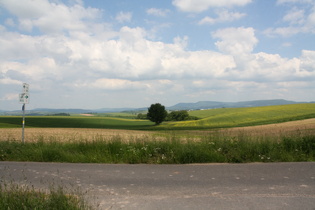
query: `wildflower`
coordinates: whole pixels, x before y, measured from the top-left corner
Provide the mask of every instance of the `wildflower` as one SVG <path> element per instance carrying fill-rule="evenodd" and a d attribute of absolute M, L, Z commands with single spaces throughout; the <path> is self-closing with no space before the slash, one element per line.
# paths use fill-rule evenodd
<path fill-rule="evenodd" d="M 162 156 L 162 160 L 166 159 L 166 157 L 163 153 Z"/>

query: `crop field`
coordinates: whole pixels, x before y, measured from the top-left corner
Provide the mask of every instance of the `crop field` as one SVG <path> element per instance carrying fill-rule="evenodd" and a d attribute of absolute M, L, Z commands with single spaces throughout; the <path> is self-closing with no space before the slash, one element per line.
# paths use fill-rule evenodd
<path fill-rule="evenodd" d="M 228 128 L 209 130 L 197 130 L 153 131 L 147 131 L 116 129 L 105 129 L 83 128 L 35 128 L 31 127 L 25 129 L 25 140 L 32 142 L 40 140 L 51 141 L 51 140 L 64 142 L 75 141 L 91 141 L 99 139 L 108 140 L 118 137 L 125 142 L 136 139 L 142 139 L 150 136 L 154 136 L 158 139 L 162 140 L 170 136 L 182 137 L 184 139 L 191 138 L 189 139 L 199 140 L 208 135 L 217 134 L 232 136 L 244 135 L 254 137 L 271 137 L 275 138 L 277 137 L 295 135 L 297 132 L 310 134 L 315 136 L 315 118 L 302 120 L 273 124 L 254 126 Z M 0 128 L 0 141 L 4 141 L 8 140 L 13 141 L 19 141 L 21 138 L 21 128 Z"/>
<path fill-rule="evenodd" d="M 26 126 L 36 128 L 92 128 L 115 129 L 140 130 L 198 130 L 224 128 L 251 126 L 277 123 L 315 118 L 315 103 L 311 104 L 299 104 L 274 106 L 243 108 L 227 108 L 193 111 L 189 112 L 190 116 L 195 116 L 201 118 L 200 120 L 172 122 L 164 122 L 158 126 L 154 126 L 154 123 L 147 120 L 126 119 L 122 118 L 112 117 L 86 116 L 43 116 L 39 117 L 29 116 L 26 117 Z M 0 128 L 16 128 L 21 127 L 21 117 L 12 117 L 2 116 L 0 119 Z"/>
<path fill-rule="evenodd" d="M 30 116 L 26 116 L 26 126 L 36 128 L 97 128 L 118 129 L 139 130 L 146 129 L 155 124 L 151 122 L 146 120 L 125 119 L 109 117 L 105 117 L 83 116 L 79 117 L 75 116 L 42 116 L 38 117 Z M 0 128 L 16 128 L 21 127 L 22 119 L 21 117 L 15 117 L 10 116 L 8 117 L 0 117 Z"/>
<path fill-rule="evenodd" d="M 68 142 L 83 141 L 106 140 L 110 140 L 118 137 L 126 142 L 133 139 L 145 138 L 154 134 L 154 132 L 150 131 L 125 130 L 119 129 L 106 129 L 72 128 L 25 128 L 25 140 L 28 142 L 35 142 L 39 140 L 47 142 L 49 141 Z M 0 141 L 7 141 L 5 140 L 14 141 L 20 141 L 22 129 L 20 128 L 2 128 L 0 131 Z"/>
<path fill-rule="evenodd" d="M 166 128 L 175 129 L 191 129 L 196 128 L 200 129 L 209 128 L 220 128 L 237 127 L 270 124 L 298 120 L 311 118 L 315 118 L 315 104 L 295 104 L 291 105 L 269 106 L 262 107 L 240 108 L 225 108 L 205 110 L 193 111 L 189 112 L 190 115 L 202 118 L 201 120 L 193 121 L 186 121 L 169 123 L 162 125 Z"/>

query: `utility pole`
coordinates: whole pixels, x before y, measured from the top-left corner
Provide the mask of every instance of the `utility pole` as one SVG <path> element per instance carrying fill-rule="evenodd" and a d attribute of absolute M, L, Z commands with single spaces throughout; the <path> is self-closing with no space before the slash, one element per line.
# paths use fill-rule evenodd
<path fill-rule="evenodd" d="M 25 143 L 24 138 L 25 121 L 25 104 L 28 104 L 29 102 L 29 84 L 25 83 L 23 83 L 23 91 L 20 95 L 19 93 L 19 101 L 22 105 L 23 103 L 22 109 L 23 113 L 22 126 L 22 141 L 23 145 Z"/>

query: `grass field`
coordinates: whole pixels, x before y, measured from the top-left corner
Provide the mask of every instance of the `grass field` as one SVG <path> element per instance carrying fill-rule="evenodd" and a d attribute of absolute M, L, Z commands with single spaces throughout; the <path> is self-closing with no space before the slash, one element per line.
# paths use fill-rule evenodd
<path fill-rule="evenodd" d="M 226 108 L 194 111 L 188 112 L 192 116 L 196 116 L 203 119 L 191 121 L 169 122 L 164 122 L 159 126 L 155 126 L 152 122 L 145 120 L 126 119 L 109 117 L 83 116 L 82 117 L 74 116 L 69 117 L 51 116 L 32 117 L 27 115 L 26 120 L 26 127 L 53 128 L 96 128 L 117 129 L 140 130 L 181 130 L 194 130 L 205 129 L 224 128 L 250 126 L 268 124 L 313 118 L 315 118 L 315 103 L 310 103 L 308 104 L 299 104 L 261 107 L 241 108 Z M 4 117 L 0 117 L 0 128 L 16 128 L 21 127 L 21 117 Z"/>
<path fill-rule="evenodd" d="M 26 144 L 21 144 L 21 117 L 0 117 L 0 160 L 76 162 L 121 163 L 190 163 L 211 162 L 294 161 L 315 161 L 315 120 L 314 116 L 315 104 L 298 104 L 293 105 L 230 109 L 219 109 L 196 111 L 190 112 L 203 119 L 194 121 L 174 122 L 166 122 L 159 126 L 154 126 L 154 123 L 144 120 L 137 120 L 117 118 L 89 116 L 81 117 L 27 117 L 25 133 Z"/>
<path fill-rule="evenodd" d="M 15 140 L 7 141 L 0 141 L 0 160 L 5 161 L 24 161 L 47 162 L 95 163 L 134 163 L 159 164 L 163 163 L 172 164 L 199 163 L 209 163 L 213 162 L 228 163 L 267 162 L 304 161 L 315 161 L 315 136 L 305 130 L 290 133 L 290 135 L 272 136 L 250 136 L 243 132 L 238 132 L 235 136 L 225 132 L 199 133 L 194 135 L 173 133 L 163 133 L 159 136 L 155 134 L 149 135 L 128 137 L 128 139 L 124 138 L 120 135 L 107 136 L 95 135 L 92 141 L 81 137 L 60 140 L 55 136 L 39 137 L 31 141 L 27 140 L 25 144 Z"/>
<path fill-rule="evenodd" d="M 236 127 L 258 125 L 277 123 L 311 118 L 315 118 L 315 104 L 295 104 L 291 105 L 268 106 L 262 107 L 240 108 L 224 108 L 207 110 L 191 111 L 190 110 L 189 114 L 203 119 L 194 121 L 186 121 L 169 123 L 162 125 L 166 128 L 173 129 L 191 129 L 196 128 L 200 129 L 209 128 L 221 128 Z"/>
<path fill-rule="evenodd" d="M 147 129 L 155 124 L 146 120 L 137 120 L 108 117 L 80 116 L 82 117 L 64 116 L 42 116 L 38 117 L 30 116 L 26 116 L 26 127 L 52 128 L 98 128 L 117 129 L 121 129 L 140 130 Z M 0 128 L 14 128 L 21 127 L 22 119 L 21 117 L 9 116 L 11 117 L 0 117 Z"/>

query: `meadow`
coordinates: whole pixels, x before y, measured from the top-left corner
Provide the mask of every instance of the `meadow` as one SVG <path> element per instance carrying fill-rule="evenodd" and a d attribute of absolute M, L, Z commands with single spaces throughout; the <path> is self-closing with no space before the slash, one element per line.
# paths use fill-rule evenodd
<path fill-rule="evenodd" d="M 221 162 L 233 163 L 256 162 L 303 161 L 314 161 L 315 141 L 315 122 L 314 117 L 315 104 L 294 104 L 296 105 L 274 106 L 231 109 L 218 109 L 194 111 L 190 113 L 203 119 L 193 121 L 173 122 L 165 122 L 158 126 L 151 122 L 144 120 L 127 119 L 95 116 L 69 117 L 26 117 L 26 144 L 22 144 L 20 140 L 21 131 L 20 127 L 21 117 L 0 117 L 0 124 L 0 141 L 0 160 L 17 161 L 79 162 L 106 163 L 162 163 L 175 164 Z"/>
<path fill-rule="evenodd" d="M 225 108 L 205 110 L 191 111 L 188 113 L 192 116 L 195 116 L 202 119 L 194 121 L 175 122 L 162 125 L 166 128 L 171 129 L 196 129 L 223 128 L 238 127 L 269 124 L 313 118 L 315 118 L 315 103 L 310 103 L 308 104 L 294 104 L 290 105 L 268 106 L 261 107 L 239 108 Z"/>
<path fill-rule="evenodd" d="M 141 130 L 150 129 L 148 128 L 155 124 L 146 120 L 140 120 L 109 117 L 82 116 L 26 116 L 26 127 L 33 128 L 85 128 L 118 129 Z M 21 127 L 21 117 L 13 116 L 5 116 L 0 118 L 0 128 L 16 128 Z"/>
<path fill-rule="evenodd" d="M 315 118 L 315 103 L 307 103 L 305 104 L 299 104 L 272 106 L 241 108 L 225 108 L 204 110 L 190 111 L 188 115 L 200 118 L 199 120 L 170 122 L 164 122 L 158 126 L 154 126 L 154 123 L 147 120 L 142 120 L 130 119 L 131 114 L 123 113 L 117 117 L 105 117 L 101 115 L 91 116 L 39 116 L 41 117 L 29 116 L 26 117 L 26 127 L 49 128 L 90 128 L 113 129 L 144 130 L 198 130 L 222 128 L 240 127 L 260 125 L 300 120 L 304 119 Z M 0 128 L 16 128 L 21 127 L 21 117 L 5 116 L 0 116 Z M 112 113 L 112 115 L 116 115 L 119 113 Z"/>

